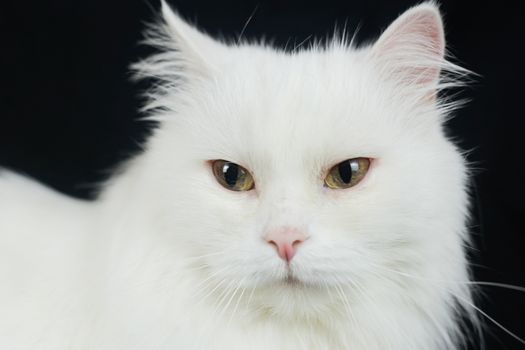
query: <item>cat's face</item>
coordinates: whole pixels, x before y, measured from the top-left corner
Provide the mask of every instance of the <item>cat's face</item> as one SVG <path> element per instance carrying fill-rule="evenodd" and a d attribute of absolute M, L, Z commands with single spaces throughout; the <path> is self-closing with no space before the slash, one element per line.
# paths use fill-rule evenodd
<path fill-rule="evenodd" d="M 465 217 L 464 168 L 462 158 L 443 134 L 441 124 L 443 116 L 435 99 L 439 69 L 443 63 L 441 23 L 435 10 L 426 8 L 405 15 L 392 25 L 374 46 L 358 50 L 339 45 L 289 54 L 255 46 L 225 47 L 194 31 L 171 14 L 167 13 L 169 25 L 182 28 L 179 40 L 202 45 L 197 53 L 180 52 L 175 55 L 189 55 L 184 88 L 169 92 L 158 99 L 168 111 L 161 113 L 165 119 L 150 147 L 158 175 L 158 203 L 168 238 L 183 256 L 184 263 L 202 282 L 194 292 L 219 298 L 243 298 L 257 308 L 263 306 L 276 313 L 302 309 L 307 302 L 316 310 L 331 303 L 328 296 L 343 291 L 351 298 L 362 299 L 364 289 L 370 296 L 391 284 L 393 294 L 401 293 L 406 281 L 393 271 L 411 273 L 417 270 L 437 278 L 451 276 L 454 264 L 448 260 L 461 259 L 461 243 Z M 342 161 L 365 158 L 370 165 L 358 183 L 348 188 L 329 188 L 325 180 L 331 169 Z M 245 191 L 232 191 L 218 181 L 213 171 L 214 160 L 225 160 L 242 166 L 253 177 L 254 187 Z M 298 231 L 300 238 L 293 246 L 295 255 L 290 259 L 279 257 L 277 245 L 268 238 L 286 234 Z M 407 51 L 412 53 L 406 63 L 399 60 Z M 426 29 L 418 31 L 418 21 L 424 21 Z M 175 69 L 185 67 L 180 58 Z M 421 41 L 406 42 L 415 36 Z M 302 304 L 301 308 L 294 308 L 293 303 Z"/>

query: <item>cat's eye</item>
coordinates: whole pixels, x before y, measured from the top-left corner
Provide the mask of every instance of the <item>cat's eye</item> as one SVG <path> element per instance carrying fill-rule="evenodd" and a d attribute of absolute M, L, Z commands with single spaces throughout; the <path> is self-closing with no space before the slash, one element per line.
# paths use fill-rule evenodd
<path fill-rule="evenodd" d="M 325 179 L 325 185 L 332 189 L 345 189 L 354 186 L 362 180 L 368 171 L 370 164 L 370 159 L 366 158 L 354 158 L 343 161 L 331 168 Z"/>
<path fill-rule="evenodd" d="M 232 162 L 227 161 L 223 160 L 215 160 L 212 164 L 213 172 L 218 182 L 224 187 L 230 190 L 235 191 L 248 191 L 254 188 L 254 180 L 251 174 L 246 169 L 239 165 Z"/>

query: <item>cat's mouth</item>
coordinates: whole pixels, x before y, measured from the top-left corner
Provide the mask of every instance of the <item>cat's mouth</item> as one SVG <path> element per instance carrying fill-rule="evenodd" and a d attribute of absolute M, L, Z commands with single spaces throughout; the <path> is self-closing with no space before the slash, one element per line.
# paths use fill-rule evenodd
<path fill-rule="evenodd" d="M 287 285 L 294 287 L 298 287 L 303 285 L 305 284 L 301 281 L 290 272 L 288 272 L 288 273 L 284 279 L 283 282 Z"/>
<path fill-rule="evenodd" d="M 296 288 L 303 288 L 307 286 L 307 283 L 299 278 L 297 275 L 292 272 L 289 268 L 286 274 L 283 278 L 280 283 L 285 286 L 287 287 Z"/>

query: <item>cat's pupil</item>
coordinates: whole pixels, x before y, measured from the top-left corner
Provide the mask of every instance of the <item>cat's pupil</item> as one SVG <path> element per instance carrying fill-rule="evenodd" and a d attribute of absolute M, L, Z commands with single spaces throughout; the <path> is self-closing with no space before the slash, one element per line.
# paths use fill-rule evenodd
<path fill-rule="evenodd" d="M 340 178 L 345 184 L 349 184 L 351 182 L 352 176 L 352 171 L 351 160 L 347 160 L 339 164 L 338 169 Z"/>
<path fill-rule="evenodd" d="M 239 168 L 236 164 L 232 163 L 225 163 L 222 170 L 224 175 L 224 179 L 227 185 L 231 187 L 234 187 L 238 180 Z"/>

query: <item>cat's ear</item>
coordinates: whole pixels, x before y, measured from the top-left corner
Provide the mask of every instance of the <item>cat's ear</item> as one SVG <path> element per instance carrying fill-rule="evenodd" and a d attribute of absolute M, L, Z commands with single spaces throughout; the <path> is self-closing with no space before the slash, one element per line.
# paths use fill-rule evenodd
<path fill-rule="evenodd" d="M 202 32 L 187 22 L 168 5 L 165 0 L 161 0 L 161 19 L 159 23 L 152 25 L 145 33 L 145 43 L 162 51 L 138 63 L 133 66 L 139 78 L 143 76 L 150 77 L 171 82 L 186 78 L 192 79 L 196 78 L 209 77 L 220 63 L 227 58 L 227 46 Z"/>
<path fill-rule="evenodd" d="M 397 18 L 383 33 L 371 49 L 372 58 L 379 67 L 381 74 L 402 87 L 411 88 L 415 91 L 423 92 L 426 99 L 434 99 L 438 88 L 440 72 L 443 67 L 447 63 L 444 57 L 445 53 L 445 43 L 443 25 L 438 7 L 432 3 L 424 3 L 408 10 Z"/>
<path fill-rule="evenodd" d="M 162 14 L 166 27 L 167 32 L 171 37 L 176 48 L 179 52 L 182 60 L 186 63 L 189 68 L 200 73 L 206 74 L 208 70 L 214 67 L 214 60 L 219 60 L 224 53 L 226 47 L 221 43 L 213 39 L 185 21 L 163 0 L 162 1 Z"/>

